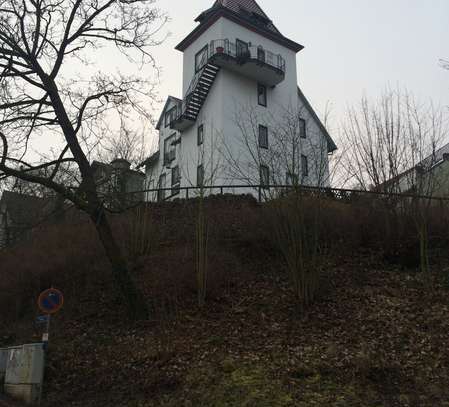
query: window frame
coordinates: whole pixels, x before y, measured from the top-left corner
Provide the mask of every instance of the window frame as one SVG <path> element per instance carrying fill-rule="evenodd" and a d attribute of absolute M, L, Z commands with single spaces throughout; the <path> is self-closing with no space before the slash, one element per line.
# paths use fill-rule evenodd
<path fill-rule="evenodd" d="M 205 165 L 201 164 L 197 166 L 197 187 L 201 188 L 204 187 L 204 177 L 205 175 L 204 166 Z"/>
<path fill-rule="evenodd" d="M 261 46 L 258 46 L 257 51 L 257 60 L 260 62 L 265 63 L 266 61 L 266 53 L 265 49 Z"/>
<path fill-rule="evenodd" d="M 204 142 L 204 125 L 202 124 L 197 127 L 197 145 L 199 146 L 203 144 Z M 201 138 L 200 136 L 201 133 Z"/>
<path fill-rule="evenodd" d="M 175 113 L 177 108 L 176 106 L 173 106 L 165 112 L 165 128 L 169 127 L 172 122 L 173 120 L 174 122 L 173 113 Z"/>
<path fill-rule="evenodd" d="M 309 175 L 309 164 L 307 155 L 301 154 L 301 173 L 302 177 L 308 177 Z"/>
<path fill-rule="evenodd" d="M 209 48 L 207 44 L 205 46 L 198 51 L 195 55 L 195 73 L 198 73 L 207 63 L 209 56 Z M 203 65 L 202 64 L 199 68 L 199 62 L 203 62 L 201 61 L 203 60 L 199 61 L 198 56 L 205 54 L 206 54 L 206 60 Z"/>
<path fill-rule="evenodd" d="M 166 185 L 166 174 L 165 172 L 161 174 L 160 174 L 158 182 L 157 201 L 159 202 L 164 201 L 166 197 L 166 193 L 165 189 Z M 162 187 L 162 179 L 164 184 Z"/>
<path fill-rule="evenodd" d="M 305 139 L 307 139 L 307 133 L 306 120 L 302 118 L 299 118 L 300 128 L 300 138 Z"/>
<path fill-rule="evenodd" d="M 257 85 L 257 94 L 258 102 L 259 106 L 267 107 L 268 93 L 267 86 L 263 84 L 259 83 Z M 260 93 L 261 88 L 262 89 L 264 90 L 263 94 Z M 261 97 L 263 97 L 262 103 L 261 101 Z"/>
<path fill-rule="evenodd" d="M 259 148 L 267 149 L 269 148 L 268 131 L 268 127 L 263 125 L 259 124 L 258 136 Z M 262 130 L 265 130 L 265 141 L 264 139 L 265 143 L 262 143 L 262 138 L 261 140 L 262 133 Z"/>
<path fill-rule="evenodd" d="M 173 144 L 177 135 L 176 131 L 175 133 L 173 133 L 164 140 L 163 165 L 165 166 L 176 160 L 176 145 Z M 171 150 L 167 151 L 165 150 L 167 150 L 167 146 L 169 146 Z M 173 157 L 170 156 L 171 153 L 173 153 Z"/>
<path fill-rule="evenodd" d="M 286 174 L 286 185 L 289 186 L 293 186 L 298 185 L 299 178 L 298 177 L 296 174 L 289 171 L 287 171 Z"/>
<path fill-rule="evenodd" d="M 250 53 L 250 48 L 249 43 L 244 41 L 237 38 L 236 41 L 236 56 L 237 58 L 242 57 L 247 58 Z M 239 52 L 241 47 L 242 48 L 244 48 L 246 52 L 244 53 Z"/>
<path fill-rule="evenodd" d="M 171 169 L 171 188 L 172 196 L 178 195 L 180 192 L 181 177 L 180 168 L 178 164 Z M 175 172 L 177 176 L 175 180 Z"/>
<path fill-rule="evenodd" d="M 268 189 L 269 185 L 270 175 L 270 170 L 268 166 L 264 164 L 261 164 L 259 169 L 260 175 L 260 184 L 261 188 Z M 266 176 L 266 179 L 264 179 L 264 176 Z"/>

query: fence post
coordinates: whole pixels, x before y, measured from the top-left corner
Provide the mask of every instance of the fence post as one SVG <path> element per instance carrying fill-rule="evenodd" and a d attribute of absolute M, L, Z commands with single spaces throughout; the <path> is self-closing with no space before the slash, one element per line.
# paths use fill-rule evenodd
<path fill-rule="evenodd" d="M 260 185 L 259 184 L 258 191 L 258 200 L 260 204 L 261 202 L 261 197 L 262 193 L 261 195 L 262 189 Z"/>
<path fill-rule="evenodd" d="M 187 186 L 186 191 L 186 199 L 189 199 L 189 189 Z"/>
<path fill-rule="evenodd" d="M 224 191 L 222 185 L 220 188 L 220 192 L 222 196 Z"/>

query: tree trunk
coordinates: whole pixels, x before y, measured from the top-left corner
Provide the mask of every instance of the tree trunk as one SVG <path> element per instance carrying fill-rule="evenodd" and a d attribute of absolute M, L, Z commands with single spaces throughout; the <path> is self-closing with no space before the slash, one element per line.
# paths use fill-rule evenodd
<path fill-rule="evenodd" d="M 119 288 L 128 308 L 131 317 L 136 320 L 148 319 L 148 310 L 145 298 L 132 279 L 125 260 L 122 254 L 121 250 L 114 237 L 109 223 L 103 211 L 96 211 L 91 215 L 91 219 L 94 223 L 98 234 L 104 248 L 106 255 L 111 263 L 113 275 L 116 283 Z"/>

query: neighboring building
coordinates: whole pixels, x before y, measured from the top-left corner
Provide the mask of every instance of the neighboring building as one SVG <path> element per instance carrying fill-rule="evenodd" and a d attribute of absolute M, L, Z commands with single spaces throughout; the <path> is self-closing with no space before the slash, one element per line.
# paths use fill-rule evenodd
<path fill-rule="evenodd" d="M 25 238 L 30 234 L 33 229 L 52 216 L 56 216 L 62 202 L 56 198 L 44 198 L 22 194 L 16 192 L 4 191 L 0 200 L 0 249 L 11 246 L 20 240 Z"/>
<path fill-rule="evenodd" d="M 441 197 L 449 197 L 449 143 L 427 157 L 418 164 L 395 177 L 379 185 L 375 190 L 382 192 L 392 193 L 415 194 L 426 196 Z"/>
<path fill-rule="evenodd" d="M 303 46 L 283 36 L 254 0 L 219 0 L 196 19 L 199 25 L 175 48 L 183 53 L 183 100 L 169 96 L 157 125 L 159 132 L 159 150 L 144 162 L 148 188 L 168 188 L 172 190 L 147 196 L 147 200 L 164 199 L 179 196 L 179 187 L 207 185 L 254 185 L 266 183 L 285 184 L 297 180 L 306 185 L 329 185 L 328 155 L 337 148 L 320 120 L 297 85 L 297 73 L 296 56 Z M 287 132 L 289 140 L 281 147 L 282 131 Z M 291 151 L 285 151 L 287 143 Z M 240 194 L 246 191 L 236 190 Z"/>
<path fill-rule="evenodd" d="M 115 159 L 109 164 L 93 161 L 92 166 L 93 170 L 98 192 L 107 206 L 113 209 L 124 209 L 136 203 L 144 200 L 144 191 L 145 176 L 142 172 L 131 169 L 131 165 L 127 160 L 121 159 Z"/>

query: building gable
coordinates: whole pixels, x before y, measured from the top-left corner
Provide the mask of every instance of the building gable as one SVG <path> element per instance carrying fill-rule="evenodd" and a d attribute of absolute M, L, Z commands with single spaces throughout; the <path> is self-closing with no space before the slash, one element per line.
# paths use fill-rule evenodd
<path fill-rule="evenodd" d="M 328 152 L 331 153 L 336 150 L 337 150 L 337 147 L 335 143 L 325 127 L 320 119 L 301 90 L 298 85 L 298 96 L 300 100 L 312 117 L 326 138 L 327 140 L 328 148 Z"/>
<path fill-rule="evenodd" d="M 171 108 L 180 103 L 183 101 L 173 96 L 169 96 L 166 102 L 162 111 L 159 119 L 157 123 L 156 128 L 158 131 L 161 128 L 164 120 L 165 113 Z"/>
<path fill-rule="evenodd" d="M 177 50 L 183 51 L 197 39 L 212 25 L 222 17 L 228 19 L 277 43 L 297 53 L 305 47 L 283 36 L 254 0 L 219 0 L 210 9 L 200 14 L 195 21 L 201 23 L 182 41 L 176 47 Z"/>

